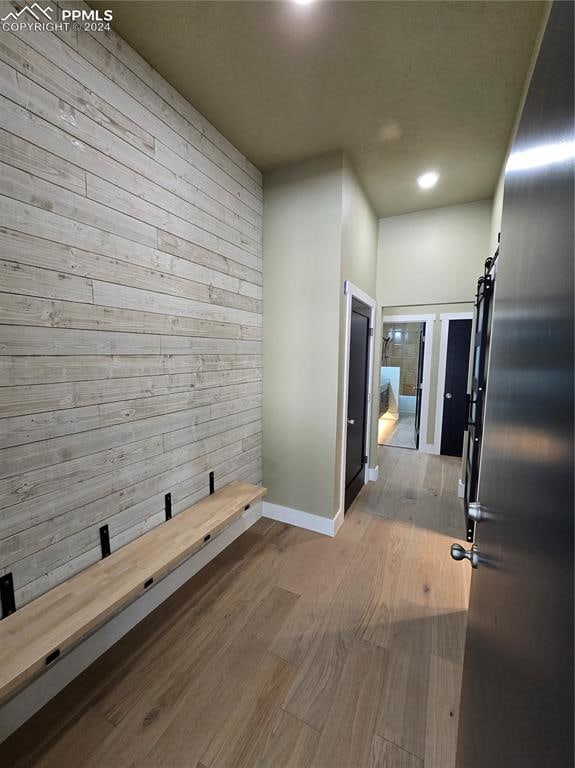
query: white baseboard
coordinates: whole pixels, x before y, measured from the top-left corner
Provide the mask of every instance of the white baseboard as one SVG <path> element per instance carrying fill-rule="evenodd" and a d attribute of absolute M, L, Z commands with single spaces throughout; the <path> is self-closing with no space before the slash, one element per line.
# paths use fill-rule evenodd
<path fill-rule="evenodd" d="M 419 451 L 425 453 L 438 455 L 439 451 L 437 447 L 434 443 L 424 443 L 420 442 Z"/>
<path fill-rule="evenodd" d="M 458 483 L 458 497 L 460 498 L 464 498 L 465 492 L 465 482 L 459 478 Z"/>
<path fill-rule="evenodd" d="M 200 550 L 152 587 L 82 642 L 76 646 L 0 708 L 0 743 L 6 739 L 102 654 L 171 595 L 259 519 L 262 514 L 262 503 L 252 506 Z"/>
<path fill-rule="evenodd" d="M 268 518 L 316 532 L 333 537 L 343 522 L 343 510 L 339 510 L 334 518 L 329 518 L 265 501 L 263 503 L 262 516 Z"/>
<path fill-rule="evenodd" d="M 374 467 L 368 467 L 367 472 L 367 480 L 373 482 L 377 481 L 379 477 L 379 465 L 378 465 Z"/>

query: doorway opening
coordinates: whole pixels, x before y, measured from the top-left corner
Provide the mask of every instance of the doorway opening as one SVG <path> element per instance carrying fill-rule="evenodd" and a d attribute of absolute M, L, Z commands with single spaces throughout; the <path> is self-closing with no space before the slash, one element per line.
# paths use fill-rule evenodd
<path fill-rule="evenodd" d="M 431 342 L 430 334 L 426 334 L 429 317 L 386 317 L 384 314 L 382 328 L 382 350 L 380 368 L 378 433 L 378 444 L 416 450 L 420 448 L 420 443 L 424 443 L 427 422 L 428 400 L 427 384 L 429 377 Z"/>

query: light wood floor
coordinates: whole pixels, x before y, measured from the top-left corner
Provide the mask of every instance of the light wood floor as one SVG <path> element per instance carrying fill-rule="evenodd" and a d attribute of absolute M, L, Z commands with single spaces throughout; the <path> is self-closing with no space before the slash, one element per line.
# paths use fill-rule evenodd
<path fill-rule="evenodd" d="M 378 424 L 378 444 L 381 446 L 390 446 L 413 449 L 416 449 L 415 434 L 415 414 L 407 413 L 400 413 L 397 420 L 384 418 L 380 418 Z"/>
<path fill-rule="evenodd" d="M 285 768 L 452 768 L 454 757 L 470 568 L 449 558 L 449 544 L 463 535 L 463 516 L 456 494 L 459 461 L 395 448 L 380 448 L 380 480 L 363 489 L 335 540 L 262 519 L 90 668 L 0 748 L 0 765 L 50 768 Z"/>

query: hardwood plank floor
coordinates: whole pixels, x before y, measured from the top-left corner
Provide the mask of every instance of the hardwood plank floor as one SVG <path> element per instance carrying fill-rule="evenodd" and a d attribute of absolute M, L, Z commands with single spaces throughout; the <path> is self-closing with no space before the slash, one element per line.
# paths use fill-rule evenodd
<path fill-rule="evenodd" d="M 362 490 L 335 539 L 262 519 L 131 632 L 0 747 L 0 764 L 25 768 L 248 768 L 453 768 L 470 569 L 449 559 L 449 544 L 464 537 L 463 514 L 456 493 L 460 462 L 453 459 L 383 446 L 379 453 L 380 479 Z"/>

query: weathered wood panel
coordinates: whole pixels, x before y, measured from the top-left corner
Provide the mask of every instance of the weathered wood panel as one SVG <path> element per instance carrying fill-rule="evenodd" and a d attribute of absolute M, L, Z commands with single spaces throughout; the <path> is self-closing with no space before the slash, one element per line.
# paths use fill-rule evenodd
<path fill-rule="evenodd" d="M 202 371 L 224 371 L 247 368 L 262 368 L 262 355 L 204 354 L 206 355 L 154 356 L 135 355 L 117 356 L 24 356 L 5 358 L 0 369 L 0 386 L 10 386 L 32 384 L 44 384 L 117 378 L 129 378 L 133 376 L 151 376 Z"/>
<path fill-rule="evenodd" d="M 262 209 L 262 193 L 261 184 L 252 179 L 234 164 L 230 162 L 225 169 L 219 166 L 206 156 L 203 151 L 190 143 L 191 133 L 180 127 L 183 133 L 189 134 L 185 138 L 132 95 L 132 84 L 138 90 L 137 78 L 132 76 L 128 88 L 117 85 L 110 76 L 118 60 L 110 56 L 106 62 L 100 60 L 101 71 L 83 57 L 83 51 L 77 51 L 56 36 L 48 33 L 36 32 L 26 37 L 26 42 L 55 65 L 67 72 L 73 72 L 75 77 L 96 95 L 116 108 L 138 125 L 144 125 L 153 136 L 195 167 L 208 178 L 232 192 L 260 214 Z M 92 48 L 90 55 L 98 52 Z"/>
<path fill-rule="evenodd" d="M 170 491 L 174 515 L 208 493 L 208 472 L 214 470 L 217 488 L 235 478 L 261 482 L 262 418 L 262 191 L 260 172 L 115 34 L 3 33 L 0 47 L 0 573 L 12 571 L 19 605 L 99 559 L 99 526 L 109 524 L 114 549 L 164 521 L 164 495 Z"/>

